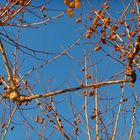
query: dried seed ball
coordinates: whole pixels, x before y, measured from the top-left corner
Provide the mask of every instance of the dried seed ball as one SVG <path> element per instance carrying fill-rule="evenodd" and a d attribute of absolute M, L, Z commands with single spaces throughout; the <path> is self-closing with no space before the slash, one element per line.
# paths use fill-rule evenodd
<path fill-rule="evenodd" d="M 78 135 L 78 128 L 75 128 L 74 133 L 76 135 Z"/>
<path fill-rule="evenodd" d="M 106 31 L 104 30 L 99 31 L 102 33 L 101 36 L 104 37 L 106 36 Z"/>
<path fill-rule="evenodd" d="M 106 2 L 102 5 L 105 10 L 107 10 L 109 7 L 108 2 Z"/>
<path fill-rule="evenodd" d="M 41 125 L 44 121 L 44 118 L 40 118 L 40 123 Z"/>
<path fill-rule="evenodd" d="M 89 95 L 91 98 L 95 93 L 95 91 L 94 90 L 90 90 Z"/>
<path fill-rule="evenodd" d="M 77 121 L 75 120 L 74 119 L 74 124 L 77 125 Z"/>
<path fill-rule="evenodd" d="M 89 14 L 88 16 L 88 19 L 91 20 L 92 20 L 92 18 Z"/>
<path fill-rule="evenodd" d="M 43 5 L 40 10 L 40 12 L 44 12 L 42 11 L 46 10 L 46 7 Z"/>
<path fill-rule="evenodd" d="M 116 35 L 115 34 L 111 35 L 111 38 L 109 38 L 113 41 L 116 41 Z"/>
<path fill-rule="evenodd" d="M 94 29 L 90 27 L 87 32 L 86 34 L 86 38 L 91 38 L 92 34 L 94 31 Z"/>
<path fill-rule="evenodd" d="M 22 22 L 22 18 L 18 18 L 18 21 L 21 22 Z"/>
<path fill-rule="evenodd" d="M 108 26 L 110 22 L 110 18 L 104 18 L 103 21 L 105 26 Z"/>
<path fill-rule="evenodd" d="M 69 8 L 75 8 L 75 2 L 73 1 L 68 4 Z"/>
<path fill-rule="evenodd" d="M 2 122 L 1 125 L 2 128 L 6 127 L 5 126 L 5 122 Z"/>
<path fill-rule="evenodd" d="M 42 104 L 40 102 L 36 102 L 36 103 L 38 106 Z"/>
<path fill-rule="evenodd" d="M 140 26 L 140 16 L 138 19 L 138 26 Z"/>
<path fill-rule="evenodd" d="M 68 8 L 67 11 L 67 12 L 69 16 L 69 17 L 73 17 L 74 15 L 73 9 L 72 8 Z"/>
<path fill-rule="evenodd" d="M 135 9 L 131 9 L 130 12 L 132 15 L 135 14 L 136 10 Z"/>
<path fill-rule="evenodd" d="M 80 8 L 81 6 L 80 2 L 75 2 L 75 8 Z"/>
<path fill-rule="evenodd" d="M 79 117 L 78 119 L 78 123 L 81 123 L 81 119 Z"/>
<path fill-rule="evenodd" d="M 136 107 L 133 107 L 132 112 L 135 113 L 136 111 Z"/>
<path fill-rule="evenodd" d="M 36 115 L 36 117 L 35 121 L 38 122 L 39 120 L 39 115 Z"/>
<path fill-rule="evenodd" d="M 0 79 L 0 85 L 4 84 L 3 83 Z"/>
<path fill-rule="evenodd" d="M 105 38 L 102 37 L 100 40 L 103 44 L 106 44 Z"/>
<path fill-rule="evenodd" d="M 86 34 L 86 38 L 91 38 L 92 34 L 88 32 Z"/>
<path fill-rule="evenodd" d="M 97 23 L 99 20 L 100 19 L 99 16 L 96 16 L 94 20 L 93 21 L 93 25 L 97 24 Z"/>
<path fill-rule="evenodd" d="M 115 31 L 119 28 L 117 27 L 119 26 L 115 25 L 110 27 L 111 29 L 111 30 Z"/>
<path fill-rule="evenodd" d="M 87 90 L 83 90 L 83 95 L 86 96 L 87 94 Z"/>
<path fill-rule="evenodd" d="M 92 120 L 96 118 L 96 114 L 92 114 L 91 118 Z"/>
<path fill-rule="evenodd" d="M 80 81 L 79 86 L 82 87 L 83 87 L 83 85 L 82 81 Z"/>
<path fill-rule="evenodd" d="M 98 44 L 94 49 L 95 52 L 99 51 L 101 48 L 100 44 L 99 46 Z"/>
<path fill-rule="evenodd" d="M 70 1 L 71 0 L 64 0 L 64 4 L 67 5 L 69 5 Z"/>
<path fill-rule="evenodd" d="M 47 109 L 50 113 L 52 109 L 52 107 L 51 106 L 47 106 Z"/>
<path fill-rule="evenodd" d="M 11 129 L 11 131 L 16 127 L 12 126 Z"/>
<path fill-rule="evenodd" d="M 42 17 L 45 18 L 46 18 L 46 14 L 43 14 Z"/>
<path fill-rule="evenodd" d="M 86 108 L 85 105 L 82 105 L 82 108 L 85 109 Z"/>
<path fill-rule="evenodd" d="M 97 14 L 101 14 L 102 11 L 101 10 L 97 10 L 96 12 Z"/>
<path fill-rule="evenodd" d="M 59 117 L 58 121 L 61 122 L 62 121 Z"/>
<path fill-rule="evenodd" d="M 126 36 L 126 32 L 123 32 L 119 35 L 122 37 Z"/>
<path fill-rule="evenodd" d="M 75 8 L 80 8 L 81 2 L 80 4 L 80 0 L 75 0 Z"/>
<path fill-rule="evenodd" d="M 53 116 L 56 117 L 59 115 L 56 113 L 54 113 Z"/>
<path fill-rule="evenodd" d="M 123 102 L 127 102 L 128 100 L 129 99 L 125 98 L 124 97 Z"/>
<path fill-rule="evenodd" d="M 19 0 L 19 4 L 22 6 L 26 5 L 25 4 L 25 1 L 27 0 Z"/>
<path fill-rule="evenodd" d="M 74 21 L 77 23 L 80 23 L 82 20 L 82 18 L 78 18 Z"/>
<path fill-rule="evenodd" d="M 65 127 L 61 125 L 60 127 L 63 129 Z"/>
<path fill-rule="evenodd" d="M 28 82 L 29 81 L 25 80 L 24 85 L 25 89 L 27 90 L 29 86 Z"/>
<path fill-rule="evenodd" d="M 133 37 L 137 34 L 133 31 L 132 31 L 128 33 Z"/>
<path fill-rule="evenodd" d="M 82 67 L 81 70 L 82 71 L 84 72 L 85 71 L 85 67 Z"/>
<path fill-rule="evenodd" d="M 12 9 L 11 14 L 14 14 L 16 12 L 13 10 Z"/>
<path fill-rule="evenodd" d="M 54 121 L 50 118 L 49 121 L 52 122 Z"/>

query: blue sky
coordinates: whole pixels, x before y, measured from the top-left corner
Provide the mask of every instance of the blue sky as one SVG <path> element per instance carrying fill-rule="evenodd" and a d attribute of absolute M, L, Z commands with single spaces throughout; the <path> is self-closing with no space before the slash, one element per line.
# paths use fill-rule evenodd
<path fill-rule="evenodd" d="M 30 86 L 35 94 L 45 93 L 51 91 L 78 86 L 80 81 L 84 81 L 84 73 L 80 70 L 84 65 L 84 53 L 91 54 L 87 65 L 92 65 L 87 71 L 94 76 L 95 80 L 97 76 L 99 81 L 109 80 L 113 75 L 126 68 L 113 60 L 101 51 L 96 53 L 93 51 L 95 46 L 94 44 L 98 39 L 99 37 L 95 35 L 90 39 L 86 39 L 84 35 L 92 22 L 87 20 L 87 17 L 90 13 L 88 8 L 94 8 L 96 11 L 104 1 L 91 1 L 90 5 L 83 3 L 83 9 L 75 9 L 75 16 L 71 19 L 65 12 L 64 17 L 50 21 L 44 25 L 37 26 L 37 28 L 21 28 L 20 34 L 19 43 L 32 49 L 55 53 L 60 53 L 62 52 L 73 44 L 82 36 L 83 37 L 79 44 L 67 53 L 72 57 L 62 56 L 56 60 L 44 66 L 43 68 L 33 72 L 29 76 L 25 76 L 25 80 L 28 79 Z M 63 139 L 58 131 L 52 131 L 54 126 L 48 122 L 48 120 L 36 104 L 34 100 L 27 106 L 21 106 L 21 110 L 16 112 L 12 121 L 11 126 L 15 126 L 14 131 L 9 130 L 6 140 L 14 139 L 17 140 L 38 140 L 39 136 L 35 132 L 43 133 L 45 138 L 54 140 L 57 139 L 64 140 Z M 74 116 L 71 105 L 70 99 L 72 100 L 73 108 L 77 118 L 80 117 L 82 122 L 79 126 L 80 130 L 79 135 L 80 140 L 84 140 L 87 139 L 86 128 L 84 121 L 84 113 L 82 107 L 84 103 L 84 99 L 82 94 L 82 90 L 74 92 L 59 95 L 54 98 L 55 105 L 57 109 L 60 119 L 61 115 L 67 120 L 73 123 Z M 121 90 L 120 85 L 110 86 L 99 89 L 99 99 L 100 97 L 99 109 L 103 115 L 101 117 L 108 129 L 110 135 L 113 127 L 112 122 L 116 117 L 118 106 L 121 96 Z M 126 109 L 128 111 L 122 111 L 119 123 L 118 131 L 116 139 L 127 139 L 131 125 L 132 111 L 131 113 L 132 106 L 136 104 L 132 95 L 134 93 L 139 94 L 139 74 L 138 79 L 134 88 L 130 88 L 129 84 L 127 84 L 124 92 L 126 97 L 129 101 L 123 104 L 122 109 Z M 24 75 L 34 67 L 36 67 L 44 63 L 23 52 L 19 51 L 18 54 L 18 66 L 20 66 L 19 71 L 22 77 Z M 63 3 L 63 1 L 59 2 L 54 0 L 49 3 L 51 4 L 46 4 L 46 8 L 49 9 L 46 18 L 52 16 L 52 18 L 68 8 Z M 121 2 L 115 1 L 111 2 L 110 0 L 111 5 L 108 11 L 111 15 L 110 15 L 114 20 L 119 18 L 124 9 Z M 10 36 L 15 40 L 19 29 L 15 27 L 1 27 L 0 32 L 5 33 L 3 29 L 12 34 Z M 14 58 L 13 55 L 14 47 L 4 42 L 10 63 L 13 65 Z M 36 115 L 38 115 L 45 118 L 46 128 L 44 132 L 43 131 L 44 124 L 36 124 L 34 120 Z M 56 56 L 47 54 L 36 53 L 36 57 L 47 61 L 52 59 Z M 73 135 L 74 128 L 63 119 L 63 124 L 66 131 L 69 135 Z M 89 118 L 92 114 L 92 111 L 95 106 L 94 97 L 89 97 Z M 113 54 L 116 58 L 117 56 L 108 45 L 104 45 L 100 43 L 109 54 Z M 92 137 L 95 138 L 95 120 L 90 120 L 90 124 L 92 128 Z M 39 20 L 31 14 L 24 17 L 29 22 Z M 0 63 L 0 74 L 6 76 L 5 69 L 1 60 Z M 75 19 L 81 17 L 84 19 L 80 24 L 75 23 Z M 5 121 L 9 113 L 9 107 L 6 107 L 6 116 L 0 120 Z M 134 133 L 135 135 L 140 131 L 138 123 L 137 123 Z M 50 99 L 44 99 L 39 101 L 48 103 Z M 28 127 L 29 124 L 33 126 L 36 132 L 32 131 L 31 127 Z M 137 108 L 137 118 L 140 115 L 139 108 Z M 35 55 L 26 49 L 23 50 L 33 55 Z M 120 79 L 124 77 L 123 74 L 116 78 Z M 126 6 L 130 1 L 126 0 L 124 5 Z M 105 134 L 102 132 L 102 138 L 105 138 Z M 4 105 L 1 103 L 0 109 L 2 109 Z M 7 101 L 8 106 L 13 105 Z M 119 30 L 119 32 L 126 29 L 124 28 Z M 36 2 L 31 5 L 38 4 L 38 2 Z M 60 11 L 53 10 L 58 8 Z M 49 136 L 50 133 L 54 133 L 53 135 Z M 2 112 L 0 112 L 0 116 L 2 116 Z M 139 136 L 135 138 L 139 140 Z M 89 80 L 90 84 L 93 81 Z M 22 92 L 27 94 L 27 91 Z M 53 115 L 46 111 L 51 116 Z M 22 111 L 23 115 L 20 115 Z M 103 128 L 102 124 L 100 128 Z M 27 136 L 31 136 L 28 139 Z M 94 64 L 100 62 L 96 65 Z M 121 134 L 121 138 L 119 134 Z"/>

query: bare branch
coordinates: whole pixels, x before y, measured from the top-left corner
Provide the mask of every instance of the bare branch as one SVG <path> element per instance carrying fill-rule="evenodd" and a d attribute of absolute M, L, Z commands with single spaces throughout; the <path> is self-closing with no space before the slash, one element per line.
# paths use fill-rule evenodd
<path fill-rule="evenodd" d="M 21 102 L 28 101 L 39 98 L 44 98 L 48 97 L 53 96 L 64 93 L 71 92 L 87 88 L 92 88 L 90 87 L 94 88 L 98 88 L 106 85 L 117 84 L 122 83 L 131 82 L 132 79 L 131 78 L 129 79 L 120 80 L 112 81 L 101 82 L 94 84 L 90 84 L 80 87 L 82 86 L 71 88 L 65 89 L 56 91 L 43 94 L 40 94 L 27 97 L 25 96 L 20 96 L 20 97 L 19 101 Z"/>
<path fill-rule="evenodd" d="M 2 43 L 0 39 L 0 49 L 4 63 L 5 63 L 5 67 L 7 72 L 8 78 L 8 82 L 9 80 L 12 86 L 13 90 L 13 92 L 9 94 L 12 94 L 10 95 L 12 100 L 13 100 L 19 97 L 20 95 L 20 94 L 13 80 L 13 74 L 8 61 L 4 48 Z"/>

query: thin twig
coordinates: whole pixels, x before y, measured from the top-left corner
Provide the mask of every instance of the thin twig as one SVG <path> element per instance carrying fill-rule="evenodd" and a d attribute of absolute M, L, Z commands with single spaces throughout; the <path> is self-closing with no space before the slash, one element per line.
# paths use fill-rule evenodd
<path fill-rule="evenodd" d="M 9 63 L 8 59 L 6 54 L 2 43 L 0 39 L 0 51 L 2 55 L 3 60 L 5 64 L 5 66 L 7 73 L 8 79 L 10 82 L 14 91 L 15 91 L 14 94 L 15 92 L 17 99 L 20 95 L 20 94 L 17 88 L 16 87 L 16 86 L 13 80 L 13 74 L 10 66 Z"/>
<path fill-rule="evenodd" d="M 60 120 L 58 114 L 56 117 L 56 119 L 58 126 L 59 130 L 64 137 L 68 140 L 70 140 L 68 136 L 64 130 L 62 124 L 59 120 Z M 53 107 L 53 110 L 57 113 L 57 110 L 53 101 L 51 103 Z"/>
<path fill-rule="evenodd" d="M 99 133 L 99 107 L 98 94 L 98 88 L 96 88 L 95 91 L 95 103 L 96 111 L 95 109 L 96 117 L 96 140 L 100 140 Z M 96 83 L 98 78 L 97 77 L 97 68 L 96 71 Z"/>
<path fill-rule="evenodd" d="M 132 122 L 131 129 L 129 135 L 129 140 L 132 140 L 132 137 L 134 129 L 135 123 L 135 119 L 136 107 L 134 107 L 135 109 L 133 113 Z"/>
<path fill-rule="evenodd" d="M 22 97 L 18 100 L 21 102 L 28 101 L 39 98 L 44 98 L 48 97 L 53 96 L 64 93 L 71 92 L 84 89 L 88 88 L 92 88 L 90 87 L 94 88 L 98 88 L 102 86 L 114 84 L 116 84 L 130 82 L 131 82 L 131 78 L 127 79 L 113 81 L 109 81 L 101 82 L 93 84 L 89 84 L 81 87 L 81 86 L 76 87 L 72 88 L 65 89 L 51 92 L 42 94 L 33 95 L 28 97 L 26 96 L 19 96 Z"/>
<path fill-rule="evenodd" d="M 2 136 L 1 140 L 4 140 L 8 131 L 8 129 L 9 127 L 13 116 L 16 111 L 17 107 L 15 107 L 11 114 L 10 114 L 7 125 L 6 126 L 3 137 Z"/>
<path fill-rule="evenodd" d="M 124 95 L 124 88 L 125 84 L 124 82 L 122 89 L 122 95 L 120 101 L 119 108 L 118 106 L 118 111 L 116 119 L 115 126 L 113 131 L 112 138 L 111 140 L 114 140 L 115 138 L 115 136 L 117 131 L 119 118 L 120 117 L 120 113 L 122 105 L 122 103 Z M 126 76 L 125 77 L 126 79 Z"/>
<path fill-rule="evenodd" d="M 88 115 L 89 117 L 88 112 L 88 99 L 87 92 L 88 94 L 88 89 L 86 89 L 86 95 L 84 95 L 85 97 L 85 110 L 86 124 L 88 136 L 88 140 L 92 140 L 91 139 L 90 129 Z M 85 54 L 85 77 L 87 76 L 87 58 Z M 88 79 L 86 77 L 85 79 L 85 85 L 88 85 Z"/>
<path fill-rule="evenodd" d="M 60 129 L 62 128 L 58 126 L 55 122 L 55 121 L 52 120 L 52 122 L 57 130 L 68 140 L 71 140 L 69 138 L 64 131 L 65 130 Z M 44 111 L 44 110 L 41 104 L 39 106 L 41 111 L 50 119 L 52 118 Z M 35 95 L 29 87 L 27 87 L 27 88 L 29 92 L 32 96 L 36 96 Z M 36 103 L 40 102 L 39 101 L 38 98 L 35 99 Z M 25 82 L 22 78 L 22 82 L 25 83 Z M 21 78 L 20 74 L 19 77 Z"/>
<path fill-rule="evenodd" d="M 24 7 L 27 7 L 32 1 L 33 0 L 29 0 L 25 5 L 26 6 L 21 6 L 14 14 L 10 15 L 6 18 L 1 21 L 2 25 L 3 24 L 7 22 L 13 18 L 18 14 L 24 9 L 26 8 Z"/>

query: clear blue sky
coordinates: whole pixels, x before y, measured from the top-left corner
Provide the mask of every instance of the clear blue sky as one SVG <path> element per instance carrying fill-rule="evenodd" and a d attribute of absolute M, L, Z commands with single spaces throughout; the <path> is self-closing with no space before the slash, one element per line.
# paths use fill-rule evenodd
<path fill-rule="evenodd" d="M 61 56 L 56 60 L 46 65 L 42 68 L 32 73 L 24 79 L 29 79 L 30 86 L 32 87 L 35 94 L 45 93 L 50 91 L 79 86 L 79 82 L 84 80 L 84 73 L 80 70 L 84 65 L 84 53 L 91 54 L 88 65 L 92 65 L 89 69 L 89 73 L 93 75 L 95 79 L 98 77 L 98 81 L 110 80 L 113 75 L 125 69 L 124 66 L 108 57 L 101 51 L 97 53 L 93 52 L 95 46 L 94 43 L 98 40 L 97 36 L 93 36 L 90 40 L 83 37 L 79 44 L 72 49 L 68 53 L 70 57 L 66 56 Z M 83 10 L 75 10 L 75 15 L 72 19 L 66 14 L 61 18 L 52 20 L 44 25 L 38 26 L 38 28 L 22 28 L 20 34 L 19 43 L 32 49 L 55 53 L 60 53 L 72 45 L 78 39 L 85 34 L 92 21 L 88 21 L 86 16 L 90 14 L 89 8 L 94 8 L 95 11 L 100 7 L 103 1 L 91 1 L 91 5 L 85 4 L 83 1 Z M 19 111 L 15 114 L 11 125 L 16 126 L 12 132 L 10 129 L 5 140 L 27 140 L 38 140 L 39 136 L 27 125 L 31 124 L 38 133 L 42 132 L 47 139 L 57 140 L 60 136 L 60 140 L 65 139 L 61 136 L 59 132 L 55 131 L 52 138 L 49 136 L 54 126 L 49 123 L 47 119 L 33 101 L 27 106 L 21 106 L 21 112 Z M 101 99 L 99 103 L 99 109 L 102 114 L 101 117 L 108 129 L 110 135 L 113 127 L 112 124 L 113 119 L 112 116 L 116 117 L 119 101 L 121 97 L 121 92 L 120 85 L 115 86 L 111 86 L 99 89 L 99 98 Z M 80 112 L 76 115 L 83 119 L 84 113 L 82 110 L 82 106 L 84 103 L 84 99 L 81 91 L 59 95 L 54 98 L 54 101 L 58 110 L 58 114 L 73 123 L 73 114 L 69 99 L 72 99 L 74 112 Z M 122 139 L 128 139 L 128 130 L 130 130 L 132 114 L 131 109 L 135 102 L 132 94 L 136 93 L 138 95 L 140 90 L 139 83 L 139 74 L 134 90 L 127 85 L 125 89 L 125 96 L 129 101 L 123 104 L 122 109 L 126 110 L 129 112 L 122 111 L 119 123 L 118 131 L 116 139 L 120 139 L 119 133 Z M 44 63 L 44 61 L 40 61 L 25 53 L 19 51 L 18 58 L 18 66 L 20 66 L 19 71 L 22 77 L 24 75 L 34 67 L 36 67 Z M 63 1 L 59 2 L 55 0 L 46 5 L 47 10 L 49 8 L 46 18 L 53 17 L 57 15 L 68 8 L 63 3 Z M 110 9 L 107 11 L 114 20 L 119 18 L 124 9 L 121 2 L 114 0 L 111 4 Z M 0 32 L 6 31 L 11 33 L 11 37 L 15 40 L 18 30 L 16 27 L 1 27 Z M 14 59 L 12 51 L 14 50 L 13 46 L 4 43 L 10 62 L 13 64 Z M 45 118 L 46 125 L 48 125 L 45 131 L 43 129 L 44 124 L 35 124 L 34 119 L 37 114 Z M 79 134 L 80 140 L 86 140 L 85 124 L 84 122 L 79 125 L 80 130 Z M 36 57 L 47 61 L 53 59 L 55 55 L 41 54 L 37 53 Z M 67 133 L 73 134 L 74 129 L 70 124 L 63 120 L 64 127 Z M 89 118 L 92 114 L 92 110 L 95 106 L 94 97 L 91 97 L 89 101 Z M 28 22 L 39 20 L 34 15 L 30 14 L 24 17 Z M 91 129 L 93 139 L 95 136 L 95 120 L 90 120 Z M 1 60 L 0 63 L 0 74 L 6 76 L 5 69 Z M 114 52 L 106 45 L 101 44 L 110 55 Z M 84 20 L 80 24 L 75 23 L 75 19 L 81 16 Z M 134 133 L 137 134 L 140 130 L 137 124 Z M 137 109 L 137 117 L 140 117 L 139 106 Z M 23 50 L 33 55 L 35 55 L 24 48 Z M 43 99 L 42 102 L 48 102 L 48 99 Z M 129 1 L 126 0 L 124 4 L 127 5 Z M 0 110 L 2 110 L 3 106 L 1 102 Z M 121 74 L 118 79 L 124 78 Z M 106 136 L 102 133 L 102 139 Z M 31 5 L 38 4 L 38 2 L 36 2 Z M 119 31 L 126 30 L 124 29 L 120 29 Z M 92 83 L 90 79 L 88 83 Z M 0 116 L 2 116 L 2 112 L 0 112 Z M 54 10 L 59 8 L 59 11 Z M 1 121 L 6 121 L 5 118 Z M 116 57 L 118 55 L 112 54 Z M 30 138 L 26 139 L 28 135 Z M 138 140 L 140 137 L 135 138 Z M 9 110 L 7 107 L 7 113 Z M 79 113 L 83 113 L 83 116 Z M 95 65 L 98 61 L 99 63 Z M 126 127 L 126 130 L 123 128 Z"/>

